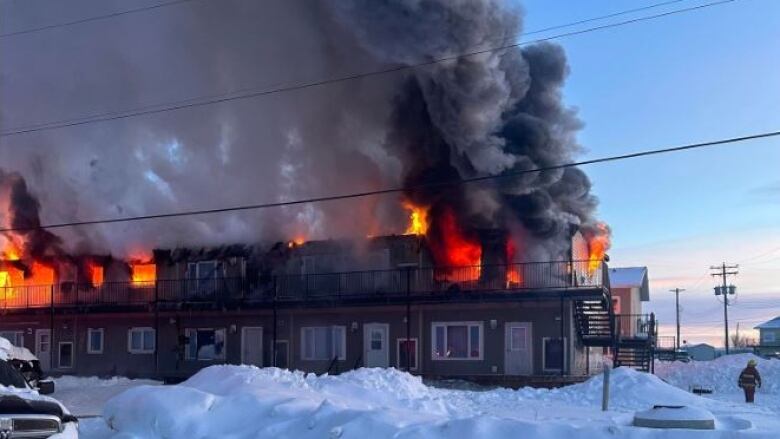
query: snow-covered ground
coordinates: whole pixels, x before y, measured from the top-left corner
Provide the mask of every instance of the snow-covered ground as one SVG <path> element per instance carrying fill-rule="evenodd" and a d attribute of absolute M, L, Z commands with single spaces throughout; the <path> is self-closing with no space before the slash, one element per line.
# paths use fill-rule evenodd
<path fill-rule="evenodd" d="M 109 382 L 93 379 L 62 378 L 56 395 L 76 413 L 92 414 L 110 394 L 125 390 L 103 405 L 103 417 L 82 421 L 82 438 L 207 438 L 220 437 L 243 438 L 504 438 L 550 439 L 573 438 L 780 438 L 780 361 L 759 360 L 759 368 L 766 384 L 758 393 L 756 406 L 744 404 L 736 384 L 736 377 L 749 357 L 741 355 L 704 363 L 658 363 L 658 377 L 623 368 L 612 371 L 610 412 L 601 412 L 602 377 L 598 376 L 584 383 L 554 390 L 537 389 L 469 391 L 436 388 L 424 385 L 420 379 L 392 369 L 362 369 L 335 376 L 319 376 L 270 368 L 263 369 L 247 366 L 216 366 L 205 369 L 184 383 L 174 386 L 150 385 L 146 382 L 116 379 Z M 669 431 L 631 427 L 634 411 L 647 409 L 656 404 L 687 405 L 708 410 L 716 417 L 716 431 Z M 698 397 L 687 390 L 693 384 L 711 388 L 716 392 L 709 397 Z"/>

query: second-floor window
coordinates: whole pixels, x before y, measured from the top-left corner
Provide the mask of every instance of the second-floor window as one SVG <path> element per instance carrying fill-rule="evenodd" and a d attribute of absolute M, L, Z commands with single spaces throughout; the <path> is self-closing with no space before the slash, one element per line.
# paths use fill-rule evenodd
<path fill-rule="evenodd" d="M 187 278 L 191 283 L 190 288 L 200 293 L 204 293 L 213 292 L 216 288 L 218 279 L 222 277 L 222 264 L 213 260 L 208 261 L 201 261 L 188 263 L 187 270 Z"/>

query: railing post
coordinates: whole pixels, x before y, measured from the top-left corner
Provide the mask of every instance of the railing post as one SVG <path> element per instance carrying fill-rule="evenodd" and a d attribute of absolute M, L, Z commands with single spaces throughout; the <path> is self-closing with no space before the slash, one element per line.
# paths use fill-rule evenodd
<path fill-rule="evenodd" d="M 154 324 L 155 332 L 155 348 L 154 352 L 155 364 L 155 376 L 159 376 L 159 312 L 159 292 L 158 288 L 159 282 L 155 277 L 154 286 L 154 312 L 155 326 Z"/>

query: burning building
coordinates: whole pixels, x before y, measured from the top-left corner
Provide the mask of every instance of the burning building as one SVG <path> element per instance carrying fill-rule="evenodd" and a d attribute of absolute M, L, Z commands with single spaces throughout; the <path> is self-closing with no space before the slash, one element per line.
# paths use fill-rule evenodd
<path fill-rule="evenodd" d="M 121 161 L 92 152 L 88 183 L 52 168 L 45 178 L 34 169 L 17 168 L 34 177 L 30 186 L 20 172 L 0 171 L 0 288 L 0 307 L 7 312 L 1 327 L 38 353 L 47 369 L 62 372 L 183 377 L 210 363 L 241 362 L 323 372 L 366 366 L 398 366 L 431 376 L 585 374 L 589 349 L 612 343 L 611 304 L 605 260 L 610 229 L 595 218 L 596 201 L 584 172 L 567 166 L 579 150 L 575 135 L 582 122 L 561 101 L 561 88 L 568 69 L 562 48 L 548 43 L 456 56 L 518 37 L 521 13 L 498 1 L 454 2 L 439 0 L 363 3 L 349 0 L 322 4 L 304 14 L 258 14 L 318 21 L 316 26 L 301 26 L 318 34 L 330 66 L 348 70 L 361 62 L 371 66 L 400 66 L 399 72 L 372 83 L 338 84 L 312 97 L 311 111 L 296 109 L 291 122 L 277 120 L 275 111 L 264 112 L 286 129 L 269 142 L 285 146 L 277 157 L 254 142 L 277 131 L 255 132 L 258 117 L 242 123 L 245 113 L 222 121 L 218 131 L 239 132 L 243 143 L 220 137 L 219 155 L 184 135 L 154 150 L 140 147 Z M 323 187 L 333 191 L 402 186 L 400 195 L 288 207 L 254 216 L 230 215 L 213 219 L 183 218 L 177 223 L 157 222 L 119 229 L 104 228 L 40 229 L 43 208 L 70 213 L 68 201 L 85 212 L 133 211 L 243 195 L 252 196 L 268 187 L 274 199 L 305 198 Z M 131 197 L 111 179 L 131 172 L 152 195 Z M 227 6 L 197 19 L 208 21 L 236 11 Z M 243 181 L 235 193 L 218 188 L 217 181 Z M 443 58 L 449 60 L 415 68 L 403 67 Z M 163 129 L 149 125 L 143 135 Z M 33 193 L 47 195 L 42 206 Z"/>

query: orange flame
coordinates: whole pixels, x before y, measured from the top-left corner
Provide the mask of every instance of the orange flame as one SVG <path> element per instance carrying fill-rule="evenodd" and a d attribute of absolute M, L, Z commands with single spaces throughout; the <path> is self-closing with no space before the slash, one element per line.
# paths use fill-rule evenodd
<path fill-rule="evenodd" d="M 597 223 L 597 231 L 588 240 L 589 255 L 588 270 L 588 274 L 593 274 L 600 266 L 605 256 L 606 252 L 610 247 L 610 235 L 609 228 L 603 223 Z"/>
<path fill-rule="evenodd" d="M 138 263 L 134 264 L 131 264 L 131 282 L 137 286 L 145 286 L 156 281 L 156 265 L 153 263 Z"/>
<path fill-rule="evenodd" d="M 36 286 L 51 285 L 55 284 L 55 273 L 54 268 L 38 261 L 34 261 L 32 265 L 30 276 L 25 281 L 25 285 L 34 285 Z"/>
<path fill-rule="evenodd" d="M 514 257 L 516 253 L 516 246 L 512 238 L 508 237 L 506 245 L 507 266 L 506 277 L 506 281 L 507 287 L 513 286 L 517 286 L 522 284 L 522 277 L 518 267 L 514 265 L 512 265 L 514 261 Z"/>
<path fill-rule="evenodd" d="M 93 287 L 98 287 L 102 285 L 104 281 L 104 267 L 96 263 L 90 262 L 87 266 L 88 275 L 89 275 L 91 283 Z"/>
<path fill-rule="evenodd" d="M 481 261 L 482 251 L 480 242 L 465 236 L 460 227 L 452 210 L 448 209 L 442 214 L 440 229 L 442 242 L 441 247 L 435 244 L 431 246 L 435 255 L 436 262 L 447 267 L 469 267 L 467 268 L 459 268 L 456 273 L 450 268 L 444 268 L 439 277 L 449 281 L 471 281 L 479 279 L 481 271 Z"/>
<path fill-rule="evenodd" d="M 403 207 L 409 211 L 409 222 L 404 233 L 406 235 L 426 235 L 428 228 L 428 208 L 423 206 L 418 206 L 408 201 L 404 201 Z"/>
<path fill-rule="evenodd" d="M 304 237 L 299 236 L 288 242 L 287 246 L 289 247 L 287 248 L 294 248 L 294 247 L 303 245 L 306 241 Z"/>
<path fill-rule="evenodd" d="M 19 260 L 21 258 L 22 252 L 21 248 L 15 243 L 11 240 L 7 239 L 6 243 L 2 250 L 0 253 L 0 260 L 15 261 Z"/>

